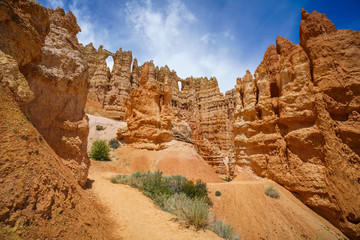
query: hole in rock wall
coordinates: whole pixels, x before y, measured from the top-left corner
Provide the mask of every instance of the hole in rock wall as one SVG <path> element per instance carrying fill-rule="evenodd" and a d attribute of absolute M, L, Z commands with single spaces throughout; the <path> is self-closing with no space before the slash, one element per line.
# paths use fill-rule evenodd
<path fill-rule="evenodd" d="M 112 71 L 114 63 L 113 57 L 112 56 L 108 56 L 106 59 L 107 68 L 108 66 L 110 69 L 110 73 Z"/>
<path fill-rule="evenodd" d="M 182 82 L 180 81 L 178 81 L 178 87 L 181 92 L 182 90 Z"/>
<path fill-rule="evenodd" d="M 271 98 L 278 97 L 280 96 L 280 93 L 279 88 L 276 82 L 272 82 L 270 85 L 270 88 Z"/>

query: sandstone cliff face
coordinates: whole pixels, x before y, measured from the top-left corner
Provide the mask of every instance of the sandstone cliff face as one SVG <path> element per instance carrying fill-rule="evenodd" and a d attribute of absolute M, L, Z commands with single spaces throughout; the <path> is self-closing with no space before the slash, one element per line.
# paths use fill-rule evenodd
<path fill-rule="evenodd" d="M 355 239 L 360 238 L 360 199 L 358 195 L 360 188 L 359 180 L 360 172 L 359 130 L 360 90 L 360 68 L 358 64 L 360 60 L 360 32 L 348 30 L 337 30 L 326 15 L 315 12 L 310 14 L 303 10 L 300 28 L 300 45 L 295 45 L 285 38 L 277 37 L 276 46 L 272 45 L 267 49 L 263 61 L 257 69 L 254 78 L 249 71 L 242 79 L 238 79 L 236 89 L 236 104 L 234 131 L 237 165 L 252 168 L 258 175 L 272 179 L 293 192 L 305 203 L 338 227 L 348 236 Z"/>
<path fill-rule="evenodd" d="M 104 239 L 112 236 L 104 227 L 110 227 L 87 195 L 78 184 L 74 175 L 63 163 L 63 159 L 58 156 L 47 143 L 52 135 L 40 134 L 34 126 L 39 116 L 32 116 L 33 124 L 29 121 L 30 115 L 26 117 L 23 112 L 23 108 L 28 108 L 31 101 L 36 101 L 39 96 L 38 90 L 49 91 L 43 87 L 42 78 L 33 79 L 30 87 L 24 75 L 31 66 L 36 66 L 39 62 L 53 64 L 51 57 L 43 62 L 44 55 L 49 58 L 50 54 L 43 53 L 49 50 L 51 40 L 55 39 L 56 32 L 60 33 L 63 28 L 67 28 L 66 23 L 76 26 L 73 21 L 74 17 L 69 13 L 63 22 L 57 22 L 57 17 L 63 19 L 62 10 L 52 11 L 46 9 L 34 1 L 0 1 L 0 29 L 0 129 L 1 133 L 0 148 L 0 239 L 42 239 L 46 238 L 57 239 L 74 239 L 78 237 Z M 54 119 L 50 114 L 46 115 L 49 108 L 43 103 L 36 106 L 42 109 L 41 115 L 45 123 Z M 58 78 L 51 78 L 47 75 L 49 82 L 54 81 L 53 85 L 58 84 L 58 91 L 65 91 L 67 84 L 59 83 Z M 59 41 L 59 51 L 64 50 L 65 42 Z M 56 23 L 55 29 L 49 31 L 49 22 Z M 55 87 L 49 86 L 51 93 L 55 93 Z M 54 63 L 59 60 L 55 56 Z M 53 16 L 60 12 L 60 16 Z M 53 131 L 60 131 L 54 127 Z M 63 101 L 60 97 L 57 101 Z M 62 105 L 66 106 L 65 100 Z"/>
<path fill-rule="evenodd" d="M 149 81 L 149 69 L 148 64 L 145 64 L 140 80 L 140 85 L 138 89 L 134 89 L 130 94 L 130 98 L 127 104 L 126 118 L 127 124 L 127 129 L 125 133 L 123 133 L 121 128 L 118 134 L 118 138 L 122 139 L 123 138 L 130 143 L 136 142 L 143 143 L 152 143 L 157 144 L 169 141 L 172 139 L 173 135 L 171 128 L 171 120 L 169 108 L 171 94 L 166 86 L 162 91 L 158 86 L 158 85 Z"/>
<path fill-rule="evenodd" d="M 49 17 L 46 9 L 36 2 L 30 1 L 21 1 L 9 0 L 0 2 L 0 49 L 5 53 L 13 57 L 17 62 L 20 67 L 32 62 L 40 62 L 41 48 L 45 38 L 49 30 Z"/>
<path fill-rule="evenodd" d="M 125 120 L 126 107 L 126 103 L 129 99 L 130 90 L 140 87 L 137 79 L 133 80 L 134 73 L 137 73 L 135 77 L 141 77 L 138 75 L 142 72 L 138 70 L 136 58 L 134 61 L 133 70 L 131 70 L 132 58 L 132 53 L 129 51 L 122 51 L 122 49 L 118 50 L 115 54 L 108 51 L 101 46 L 96 51 L 91 42 L 89 45 L 80 48 L 83 54 L 88 63 L 89 69 L 89 80 L 90 84 L 89 93 L 86 106 L 86 110 L 90 113 L 103 115 L 103 116 L 119 120 Z M 106 60 L 110 56 L 114 59 L 114 63 L 112 71 L 107 67 Z"/>
<path fill-rule="evenodd" d="M 97 50 L 91 45 L 87 45 L 82 50 L 89 63 L 90 81 L 90 86 L 86 109 L 90 113 L 121 120 L 126 120 L 126 102 L 130 100 L 130 92 L 139 88 L 141 75 L 146 64 L 148 69 L 147 73 L 147 81 L 158 86 L 147 89 L 147 91 L 155 91 L 154 95 L 159 95 L 159 107 L 164 103 L 164 93 L 169 92 L 168 96 L 170 100 L 169 113 L 171 117 L 171 123 L 173 134 L 175 139 L 195 144 L 195 147 L 202 157 L 220 173 L 230 173 L 235 161 L 233 147 L 233 137 L 232 130 L 233 114 L 235 107 L 235 90 L 227 92 L 225 96 L 220 92 L 216 78 L 188 78 L 184 80 L 178 77 L 175 71 L 171 71 L 167 66 L 159 68 L 151 61 L 139 67 L 136 59 L 134 59 L 131 71 L 131 52 L 122 52 L 121 50 L 114 54 L 108 52 L 101 47 Z M 105 60 L 109 56 L 114 56 L 114 66 L 110 75 Z M 128 134 L 120 130 L 119 137 L 124 138 Z M 134 109 L 136 99 L 133 97 L 132 104 Z M 178 83 L 183 84 L 180 90 Z M 145 102 L 137 102 L 137 104 L 145 104 Z"/>
<path fill-rule="evenodd" d="M 89 90 L 87 98 L 87 102 L 97 103 L 103 105 L 105 96 L 107 92 L 110 78 L 110 69 L 107 67 L 106 60 L 111 54 L 110 52 L 104 49 L 101 45 L 97 51 L 92 44 L 90 44 L 84 47 L 80 47 L 87 62 L 89 75 L 92 78 L 89 78 Z"/>
<path fill-rule="evenodd" d="M 42 48 L 40 65 L 33 64 L 29 64 L 21 69 L 29 83 L 30 88 L 35 95 L 35 99 L 23 107 L 24 112 L 30 117 L 33 124 L 44 137 L 48 143 L 60 157 L 64 159 L 64 163 L 71 168 L 80 185 L 84 185 L 87 179 L 88 170 L 90 163 L 86 153 L 88 129 L 88 120 L 83 110 L 86 102 L 87 90 L 87 65 L 81 52 L 80 51 L 76 36 L 80 29 L 76 23 L 76 17 L 69 11 L 66 15 L 63 9 L 58 8 L 57 10 L 48 9 L 50 20 L 50 30 L 45 40 L 45 44 Z"/>

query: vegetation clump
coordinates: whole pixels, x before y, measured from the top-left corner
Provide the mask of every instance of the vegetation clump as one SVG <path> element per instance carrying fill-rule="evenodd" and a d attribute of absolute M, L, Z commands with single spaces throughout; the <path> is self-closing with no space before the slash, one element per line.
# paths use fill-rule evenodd
<path fill-rule="evenodd" d="M 216 191 L 215 194 L 215 196 L 221 196 L 221 192 L 220 191 Z"/>
<path fill-rule="evenodd" d="M 97 125 L 96 128 L 97 131 L 100 131 L 105 129 L 104 126 L 100 125 Z"/>
<path fill-rule="evenodd" d="M 199 180 L 194 182 L 182 176 L 163 176 L 161 171 L 142 173 L 138 171 L 130 175 L 118 175 L 112 178 L 110 182 L 115 183 L 126 184 L 139 189 L 147 196 L 153 200 L 155 204 L 159 206 L 163 210 L 171 213 L 177 216 L 180 222 L 188 226 L 192 225 L 197 230 L 207 228 L 213 231 L 216 229 L 215 225 L 209 223 L 209 207 L 213 204 L 208 196 L 207 184 Z M 240 238 L 226 238 L 235 240 Z M 232 229 L 231 226 L 227 225 Z"/>
<path fill-rule="evenodd" d="M 91 148 L 91 150 L 89 154 L 90 158 L 91 158 L 98 161 L 110 161 L 110 156 L 109 151 L 110 153 L 110 148 L 106 141 L 104 140 L 96 140 L 93 144 Z"/>
<path fill-rule="evenodd" d="M 240 240 L 240 238 L 235 232 L 234 234 L 234 230 L 231 225 L 227 224 L 222 220 L 218 221 L 215 220 L 214 223 L 209 226 L 208 229 L 212 231 L 222 238 L 229 240 Z"/>
<path fill-rule="evenodd" d="M 114 149 L 117 149 L 119 147 L 119 143 L 117 139 L 115 138 L 114 138 L 110 140 L 109 143 L 110 147 Z"/>
<path fill-rule="evenodd" d="M 207 202 L 202 199 L 198 198 L 191 199 L 184 193 L 177 193 L 166 199 L 163 205 L 163 210 L 175 214 L 181 222 L 188 226 L 193 225 L 197 230 L 206 227 L 208 222 L 209 211 Z"/>
<path fill-rule="evenodd" d="M 279 199 L 280 195 L 278 191 L 274 186 L 271 185 L 269 186 L 265 189 L 265 194 L 270 197 L 273 198 L 277 199 L 278 197 Z"/>

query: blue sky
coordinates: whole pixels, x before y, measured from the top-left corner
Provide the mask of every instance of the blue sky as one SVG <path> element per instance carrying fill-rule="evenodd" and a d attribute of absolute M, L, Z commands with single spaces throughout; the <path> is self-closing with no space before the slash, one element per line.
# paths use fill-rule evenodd
<path fill-rule="evenodd" d="M 310 12 L 316 10 L 321 13 L 325 13 L 338 29 L 349 29 L 360 30 L 360 1 L 343 0 L 339 1 L 331 1 L 301 0 L 297 1 L 271 0 L 111 0 L 38 0 L 42 5 L 52 8 L 61 7 L 74 13 L 82 30 L 78 35 L 79 42 L 86 44 L 92 41 L 96 48 L 101 44 L 107 49 L 114 52 L 120 48 L 131 51 L 141 65 L 145 61 L 154 60 L 155 65 L 162 66 L 167 65 L 172 69 L 176 71 L 179 77 L 184 78 L 189 76 L 200 77 L 210 77 L 214 76 L 218 79 L 220 90 L 224 92 L 234 87 L 237 77 L 242 77 L 248 69 L 253 73 L 262 60 L 265 51 L 270 44 L 274 44 L 278 34 L 297 44 L 299 43 L 299 26 L 301 18 L 301 7 Z M 113 65 L 110 57 L 107 65 Z"/>

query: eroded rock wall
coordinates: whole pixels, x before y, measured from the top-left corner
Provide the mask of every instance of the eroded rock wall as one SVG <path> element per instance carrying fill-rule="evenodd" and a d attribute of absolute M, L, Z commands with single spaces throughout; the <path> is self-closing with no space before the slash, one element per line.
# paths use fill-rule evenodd
<path fill-rule="evenodd" d="M 51 54 L 44 54 L 50 47 L 49 41 L 56 39 L 56 33 L 50 31 L 49 23 L 53 24 L 56 17 L 63 18 L 63 14 L 56 16 L 51 15 L 64 12 L 60 10 L 54 12 L 43 7 L 35 1 L 0 1 L 0 8 L 0 108 L 0 129 L 1 133 L 0 142 L 0 239 L 72 239 L 79 238 L 114 239 L 111 233 L 107 231 L 111 226 L 84 191 L 79 185 L 75 174 L 63 164 L 64 160 L 57 155 L 47 142 L 51 143 L 51 134 L 47 135 L 41 133 L 34 127 L 39 116 L 24 115 L 23 110 L 39 97 L 38 89 L 49 92 L 48 88 L 43 88 L 42 78 L 33 79 L 32 86 L 29 86 L 28 79 L 24 75 L 30 66 L 37 66 L 40 60 L 44 65 L 43 59 L 44 55 L 49 57 L 46 62 L 53 65 Z M 45 114 L 51 109 L 43 103 L 36 106 L 43 111 L 41 115 L 45 122 L 58 120 L 50 115 Z M 50 78 L 50 73 L 47 81 L 52 81 L 54 85 L 58 84 L 58 91 L 64 91 L 63 88 L 67 88 L 66 84 L 59 83 L 59 77 Z M 54 31 L 62 34 L 63 29 L 65 22 L 56 26 Z M 61 47 L 67 44 L 60 41 L 57 46 L 59 50 L 69 51 Z M 63 101 L 63 107 L 67 104 L 74 105 L 71 101 Z M 49 87 L 52 94 L 56 87 Z M 58 59 L 56 56 L 52 59 L 57 63 Z M 52 131 L 59 132 L 57 127 Z M 69 18 L 74 19 L 70 13 Z M 62 101 L 63 97 L 57 100 Z M 82 98 L 86 99 L 86 95 Z"/>
<path fill-rule="evenodd" d="M 171 97 L 171 93 L 166 85 L 162 91 L 157 84 L 149 81 L 149 68 L 148 64 L 145 64 L 142 70 L 142 74 L 140 78 L 140 85 L 138 89 L 134 89 L 130 94 L 130 98 L 126 106 L 127 108 L 126 115 L 127 128 L 124 133 L 121 128 L 117 138 L 124 139 L 129 143 L 145 143 L 158 144 L 172 140 L 173 134 L 171 130 L 170 101 Z M 150 147 L 153 148 L 154 144 Z"/>
<path fill-rule="evenodd" d="M 276 46 L 272 45 L 268 48 L 261 63 L 253 76 L 248 72 L 242 79 L 238 79 L 236 87 L 236 104 L 234 131 L 237 165 L 250 168 L 258 175 L 272 179 L 289 189 L 305 203 L 342 230 L 348 236 L 354 239 L 360 238 L 360 183 L 360 154 L 359 150 L 360 128 L 359 114 L 360 106 L 360 66 L 360 32 L 349 30 L 337 30 L 325 14 L 314 12 L 310 14 L 303 10 L 300 28 L 300 45 L 295 45 L 288 40 L 279 36 L 276 40 Z"/>
<path fill-rule="evenodd" d="M 87 146 L 88 124 L 88 120 L 84 112 L 85 102 L 86 104 L 88 83 L 87 78 L 87 64 L 81 52 L 76 36 L 80 29 L 76 23 L 76 17 L 69 11 L 66 15 L 63 9 L 59 8 L 55 10 L 48 9 L 50 25 L 50 30 L 45 39 L 45 43 L 41 50 L 40 64 L 31 63 L 21 68 L 21 70 L 28 82 L 31 90 L 35 96 L 34 100 L 24 106 L 23 110 L 29 117 L 33 124 L 59 156 L 64 159 L 64 163 L 72 170 L 80 185 L 84 185 L 87 179 L 88 170 L 90 163 L 86 150 Z"/>
<path fill-rule="evenodd" d="M 86 109 L 90 113 L 122 120 L 126 120 L 126 102 L 130 100 L 129 95 L 131 91 L 138 89 L 141 84 L 141 75 L 146 64 L 148 69 L 147 73 L 147 82 L 157 85 L 159 93 L 159 107 L 164 103 L 164 92 L 170 91 L 170 111 L 173 134 L 175 139 L 195 144 L 196 149 L 200 155 L 220 173 L 230 173 L 235 161 L 233 147 L 233 135 L 232 130 L 233 114 L 235 107 L 235 90 L 228 91 L 225 96 L 220 92 L 216 78 L 195 78 L 191 77 L 184 80 L 178 77 L 175 71 L 171 71 L 167 66 L 159 68 L 151 61 L 139 67 L 135 57 L 131 68 L 131 52 L 125 52 L 119 51 L 115 54 L 110 53 L 100 47 L 97 51 L 91 44 L 82 48 L 87 60 L 93 64 L 89 63 L 90 81 L 90 86 Z M 105 60 L 108 56 L 114 56 L 115 62 L 110 75 Z M 179 83 L 183 84 L 179 90 Z M 152 88 L 148 91 L 156 89 Z"/>

